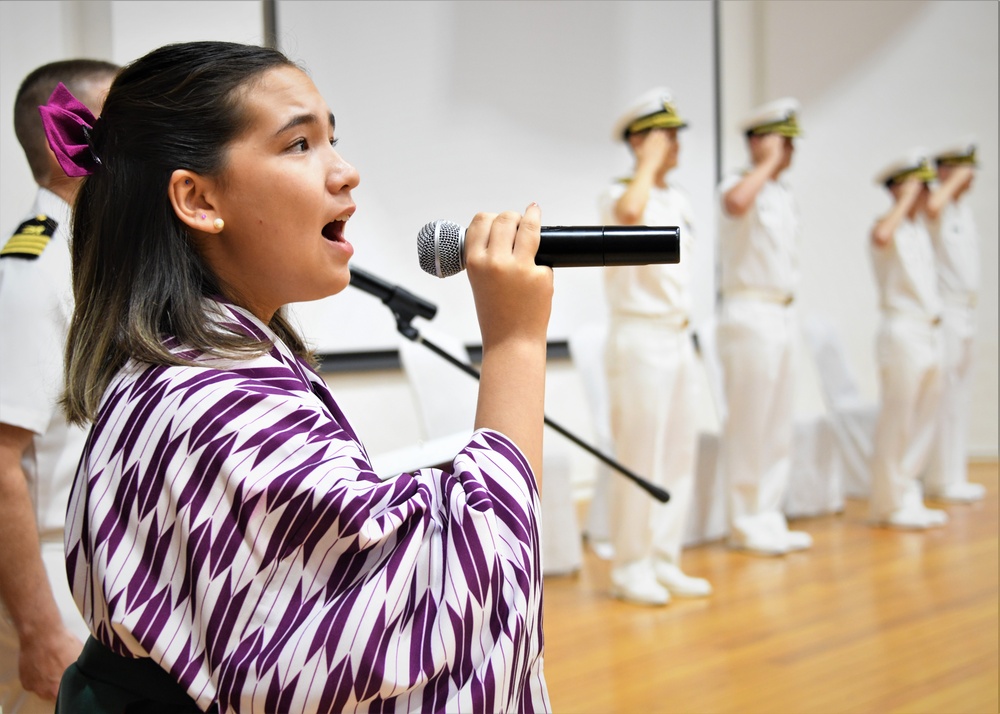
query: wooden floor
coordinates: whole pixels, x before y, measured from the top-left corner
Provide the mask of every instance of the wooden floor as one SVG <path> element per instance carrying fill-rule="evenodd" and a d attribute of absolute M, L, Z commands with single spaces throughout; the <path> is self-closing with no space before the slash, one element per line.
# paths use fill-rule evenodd
<path fill-rule="evenodd" d="M 779 558 L 761 558 L 728 551 L 721 543 L 700 546 L 684 551 L 684 570 L 711 580 L 716 593 L 706 600 L 675 600 L 666 607 L 652 608 L 620 603 L 609 596 L 609 564 L 586 550 L 583 570 L 576 576 L 546 578 L 544 595 L 545 669 L 553 710 L 558 713 L 718 712 L 773 713 L 925 712 L 931 714 L 998 713 L 998 463 L 973 463 L 969 478 L 988 487 L 986 501 L 970 505 L 939 505 L 951 515 L 948 526 L 921 533 L 872 528 L 865 522 L 866 503 L 850 500 L 843 514 L 795 521 L 795 528 L 808 531 L 815 540 L 812 550 Z"/>

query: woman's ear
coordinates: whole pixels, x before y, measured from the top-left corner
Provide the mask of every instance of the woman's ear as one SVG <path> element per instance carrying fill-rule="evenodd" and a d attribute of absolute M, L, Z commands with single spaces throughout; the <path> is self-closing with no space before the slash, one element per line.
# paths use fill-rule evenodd
<path fill-rule="evenodd" d="M 168 186 L 168 195 L 175 213 L 180 220 L 193 231 L 205 234 L 219 233 L 221 229 L 215 222 L 218 217 L 211 199 L 211 192 L 214 182 L 187 169 L 178 169 L 172 173 Z"/>

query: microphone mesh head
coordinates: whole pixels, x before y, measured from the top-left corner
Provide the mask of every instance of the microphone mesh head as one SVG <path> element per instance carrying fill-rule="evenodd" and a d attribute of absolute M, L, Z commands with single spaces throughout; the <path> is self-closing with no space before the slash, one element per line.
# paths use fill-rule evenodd
<path fill-rule="evenodd" d="M 443 278 L 456 274 L 464 269 L 464 229 L 457 224 L 449 221 L 439 220 L 427 224 L 419 231 L 417 239 L 417 249 L 420 268 L 430 274 Z"/>

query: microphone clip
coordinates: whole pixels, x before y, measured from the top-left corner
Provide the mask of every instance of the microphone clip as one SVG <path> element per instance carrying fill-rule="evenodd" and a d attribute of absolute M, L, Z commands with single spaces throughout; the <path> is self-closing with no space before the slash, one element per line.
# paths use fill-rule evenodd
<path fill-rule="evenodd" d="M 415 295 L 400 286 L 389 283 L 352 265 L 350 284 L 376 297 L 391 310 L 396 320 L 398 331 L 409 339 L 415 341 L 420 334 L 412 325 L 412 321 L 416 316 L 429 320 L 435 316 L 437 311 L 436 305 Z"/>

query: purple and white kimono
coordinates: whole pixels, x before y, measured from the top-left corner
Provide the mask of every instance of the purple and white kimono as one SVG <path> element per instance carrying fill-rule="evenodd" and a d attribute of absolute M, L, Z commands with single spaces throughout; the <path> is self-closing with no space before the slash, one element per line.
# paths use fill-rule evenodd
<path fill-rule="evenodd" d="M 323 381 L 252 314 L 228 304 L 213 303 L 219 322 L 275 344 L 269 355 L 237 362 L 177 349 L 199 366 L 167 367 L 129 361 L 108 388 L 87 444 L 70 500 L 66 531 L 67 569 L 75 597 L 97 640 L 123 656 L 150 657 L 173 675 L 204 710 L 216 701 L 221 712 L 427 711 L 484 712 L 549 710 L 543 673 L 538 491 L 529 464 L 512 442 L 499 433 L 480 429 L 455 459 L 451 471 L 426 469 L 382 482 L 372 470 L 366 452 Z"/>

